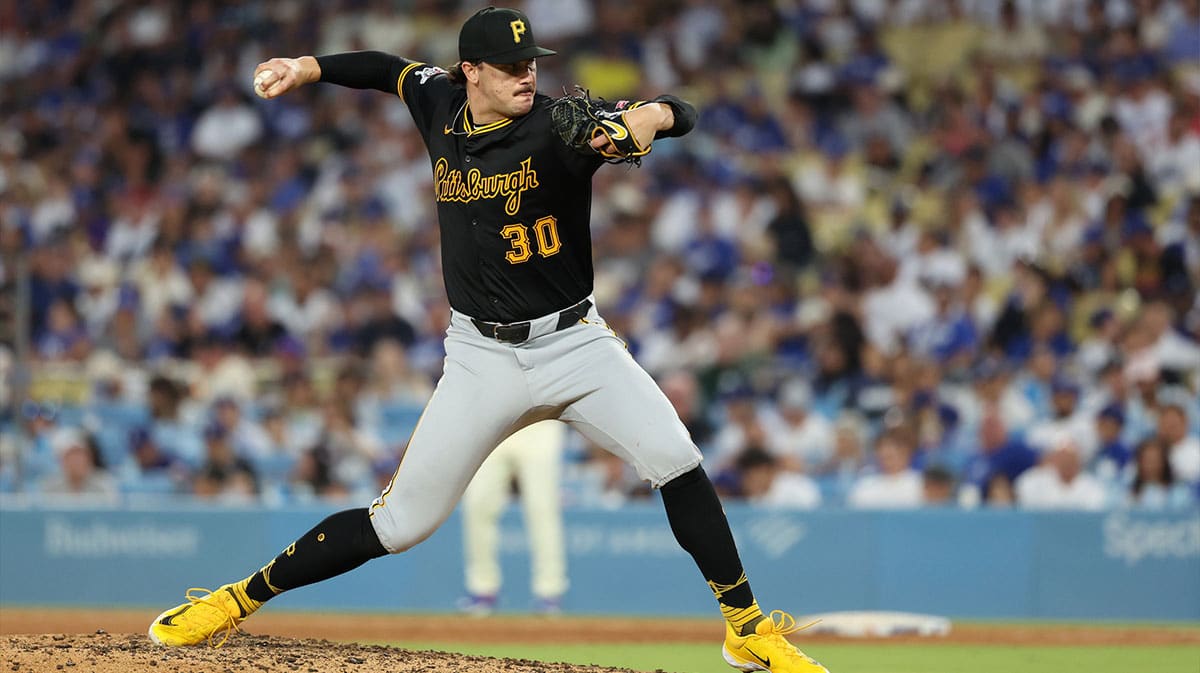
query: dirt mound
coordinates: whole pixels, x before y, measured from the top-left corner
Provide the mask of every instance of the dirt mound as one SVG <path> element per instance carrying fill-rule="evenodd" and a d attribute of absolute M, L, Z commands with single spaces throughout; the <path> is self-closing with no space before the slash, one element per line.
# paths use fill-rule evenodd
<path fill-rule="evenodd" d="M 29 635 L 9 636 L 0 641 L 0 664 L 5 672 L 34 673 L 57 671 L 68 673 L 164 673 L 179 671 L 202 673 L 373 673 L 380 671 L 395 673 L 430 673 L 436 671 L 453 671 L 457 673 L 634 673 L 629 669 L 623 669 L 464 655 L 432 651 L 413 651 L 376 645 L 368 646 L 309 639 L 301 640 L 270 636 L 239 635 L 220 648 L 204 646 L 174 649 L 156 646 L 143 635 L 114 635 L 101 631 L 90 635 Z"/>
<path fill-rule="evenodd" d="M 719 619 L 572 616 L 558 618 L 506 615 L 485 619 L 466 619 L 457 615 L 438 615 L 306 613 L 263 610 L 243 626 L 256 635 L 288 639 L 327 639 L 340 641 L 397 642 L 444 644 L 514 643 L 533 644 L 556 643 L 643 643 L 676 642 L 710 643 L 716 651 L 723 636 L 723 626 Z M 841 642 L 895 644 L 900 643 L 934 643 L 1026 645 L 1200 645 L 1200 629 L 1193 624 L 1172 626 L 1121 626 L 1105 624 L 1014 624 L 954 623 L 948 635 L 934 638 L 914 636 L 850 639 L 807 632 L 798 633 L 794 640 L 802 644 Z M 113 634 L 136 634 L 145 641 L 145 630 L 157 610 L 99 610 L 0 606 L 0 652 L 8 652 L 3 636 L 47 634 L 92 634 L 100 629 Z M 244 632 L 232 638 L 227 648 L 248 637 Z M 9 672 L 0 659 L 0 673 Z"/>

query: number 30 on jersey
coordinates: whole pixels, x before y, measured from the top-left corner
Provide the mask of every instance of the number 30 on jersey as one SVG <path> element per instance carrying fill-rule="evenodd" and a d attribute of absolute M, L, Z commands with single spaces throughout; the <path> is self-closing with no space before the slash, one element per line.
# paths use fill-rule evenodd
<path fill-rule="evenodd" d="M 512 264 L 519 264 L 525 262 L 531 258 L 533 254 L 529 233 L 530 227 L 520 223 L 513 223 L 502 228 L 500 234 L 509 241 L 511 248 L 504 256 Z M 544 258 L 556 254 L 561 248 L 561 243 L 557 229 L 557 220 L 552 215 L 537 219 L 532 228 L 537 247 L 537 253 Z"/>

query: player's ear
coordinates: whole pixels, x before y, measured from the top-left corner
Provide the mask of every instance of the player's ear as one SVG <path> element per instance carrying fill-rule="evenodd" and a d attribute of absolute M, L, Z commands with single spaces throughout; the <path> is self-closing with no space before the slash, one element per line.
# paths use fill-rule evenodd
<path fill-rule="evenodd" d="M 463 61 L 461 66 L 465 79 L 473 84 L 478 85 L 480 77 L 480 68 L 481 62 L 477 62 Z"/>

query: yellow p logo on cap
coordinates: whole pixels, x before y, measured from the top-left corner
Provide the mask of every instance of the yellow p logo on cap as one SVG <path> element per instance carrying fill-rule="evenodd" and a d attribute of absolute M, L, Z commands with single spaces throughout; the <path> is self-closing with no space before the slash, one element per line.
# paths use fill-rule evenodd
<path fill-rule="evenodd" d="M 512 31 L 514 42 L 519 44 L 521 41 L 521 37 L 526 31 L 525 23 L 519 19 L 511 22 L 510 25 Z"/>

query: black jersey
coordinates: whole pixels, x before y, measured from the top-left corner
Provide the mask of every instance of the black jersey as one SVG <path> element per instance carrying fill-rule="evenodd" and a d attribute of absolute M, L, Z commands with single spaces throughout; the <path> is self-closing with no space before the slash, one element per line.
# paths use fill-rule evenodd
<path fill-rule="evenodd" d="M 548 314 L 579 302 L 593 291 L 593 274 L 590 233 L 591 178 L 603 159 L 570 151 L 552 131 L 547 96 L 537 94 L 529 114 L 480 126 L 474 125 L 464 87 L 452 83 L 442 69 L 410 61 L 399 77 L 398 91 L 409 108 L 429 151 L 440 230 L 444 281 L 451 306 L 462 313 L 491 322 L 514 322 Z"/>
<path fill-rule="evenodd" d="M 358 52 L 319 57 L 323 80 L 358 88 L 374 88 L 397 93 L 408 107 L 430 153 L 440 231 L 444 282 L 451 307 L 481 321 L 504 323 L 522 321 L 558 311 L 578 303 L 592 292 L 593 282 L 590 230 L 591 178 L 603 161 L 602 156 L 581 154 L 567 147 L 552 130 L 548 96 L 536 93 L 531 111 L 524 116 L 475 126 L 463 86 L 453 83 L 442 68 L 376 52 Z M 675 128 L 657 133 L 656 138 L 684 134 L 694 125 L 695 109 L 671 96 L 657 98 L 677 111 Z M 645 102 L 616 101 L 609 104 L 612 109 L 634 109 Z"/>

